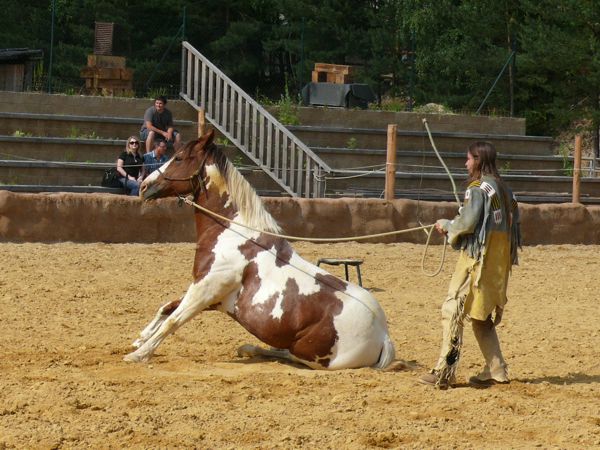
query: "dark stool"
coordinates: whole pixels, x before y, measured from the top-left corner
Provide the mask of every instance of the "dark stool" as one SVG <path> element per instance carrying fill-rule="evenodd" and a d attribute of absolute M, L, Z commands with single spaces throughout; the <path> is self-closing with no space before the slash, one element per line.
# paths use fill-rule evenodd
<path fill-rule="evenodd" d="M 349 281 L 348 266 L 352 266 L 356 267 L 357 274 L 358 278 L 358 283 L 362 288 L 362 283 L 360 267 L 364 260 L 352 259 L 338 259 L 324 258 L 320 258 L 317 263 L 317 267 L 322 264 L 335 265 L 335 266 L 344 265 L 345 273 L 345 277 L 346 281 Z"/>

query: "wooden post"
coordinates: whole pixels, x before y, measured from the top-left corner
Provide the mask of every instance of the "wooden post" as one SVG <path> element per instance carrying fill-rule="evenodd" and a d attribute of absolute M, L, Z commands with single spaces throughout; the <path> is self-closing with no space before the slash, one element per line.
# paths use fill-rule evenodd
<path fill-rule="evenodd" d="M 387 133 L 387 151 L 386 166 L 385 189 L 384 196 L 385 200 L 393 200 L 395 197 L 395 183 L 396 161 L 396 148 L 397 124 L 388 124 Z"/>
<path fill-rule="evenodd" d="M 198 138 L 201 138 L 205 132 L 206 121 L 205 118 L 205 112 L 204 108 L 200 108 L 198 111 Z"/>
<path fill-rule="evenodd" d="M 581 169 L 581 153 L 582 139 L 581 135 L 577 135 L 575 138 L 574 162 L 573 171 L 573 186 L 572 203 L 580 203 L 580 191 Z"/>

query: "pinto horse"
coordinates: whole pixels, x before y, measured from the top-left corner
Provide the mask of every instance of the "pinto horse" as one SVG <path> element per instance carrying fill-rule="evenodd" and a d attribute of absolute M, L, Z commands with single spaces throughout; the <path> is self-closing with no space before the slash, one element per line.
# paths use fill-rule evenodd
<path fill-rule="evenodd" d="M 302 363 L 314 369 L 339 369 L 365 367 L 385 368 L 394 361 L 395 350 L 389 335 L 384 312 L 372 295 L 361 287 L 341 280 L 301 258 L 285 239 L 261 232 L 279 233 L 280 228 L 249 184 L 212 141 L 215 134 L 211 131 L 197 141 L 190 142 L 141 184 L 140 195 L 144 200 L 192 194 L 195 203 L 232 221 L 225 221 L 199 209 L 195 211 L 197 242 L 193 271 L 194 281 L 181 299 L 163 305 L 133 345 L 138 349 L 124 357 L 126 361 L 147 362 L 156 349 L 167 336 L 205 309 L 215 309 L 228 314 L 258 339 L 273 347 L 268 349 L 250 345 L 241 346 L 237 353 L 241 356 L 267 355 Z"/>

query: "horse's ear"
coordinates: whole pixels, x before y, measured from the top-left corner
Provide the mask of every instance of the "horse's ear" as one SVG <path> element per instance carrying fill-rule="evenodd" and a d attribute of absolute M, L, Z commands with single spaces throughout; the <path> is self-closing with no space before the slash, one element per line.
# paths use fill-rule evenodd
<path fill-rule="evenodd" d="M 199 138 L 198 142 L 202 143 L 204 147 L 205 146 L 211 145 L 214 139 L 214 129 L 212 128 L 207 131 Z"/>

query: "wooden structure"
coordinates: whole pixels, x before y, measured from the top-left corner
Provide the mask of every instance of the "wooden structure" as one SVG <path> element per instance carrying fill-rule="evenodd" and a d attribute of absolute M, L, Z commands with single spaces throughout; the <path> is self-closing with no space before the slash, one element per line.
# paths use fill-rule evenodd
<path fill-rule="evenodd" d="M 90 94 L 114 95 L 129 96 L 133 91 L 133 70 L 126 68 L 126 58 L 117 56 L 92 55 L 88 55 L 88 65 L 81 70 L 81 76 L 86 80 L 86 91 Z"/>
<path fill-rule="evenodd" d="M 114 23 L 96 22 L 95 27 L 94 54 L 88 56 L 87 66 L 82 69 L 80 73 L 82 78 L 85 78 L 86 84 L 85 88 L 87 93 L 92 94 L 130 96 L 133 92 L 133 69 L 126 69 L 126 58 L 118 56 L 112 56 L 113 45 L 114 27 Z"/>
<path fill-rule="evenodd" d="M 41 87 L 34 84 L 41 81 L 33 76 L 36 71 L 36 66 L 41 63 L 43 55 L 42 50 L 35 50 L 24 48 L 12 48 L 10 49 L 0 49 L 0 90 L 19 92 L 37 89 Z"/>
<path fill-rule="evenodd" d="M 354 66 L 346 65 L 341 65 L 321 63 L 315 63 L 314 69 L 312 72 L 312 82 L 315 83 L 324 82 L 338 84 L 349 84 L 353 82 L 353 77 L 355 73 L 356 69 Z"/>

